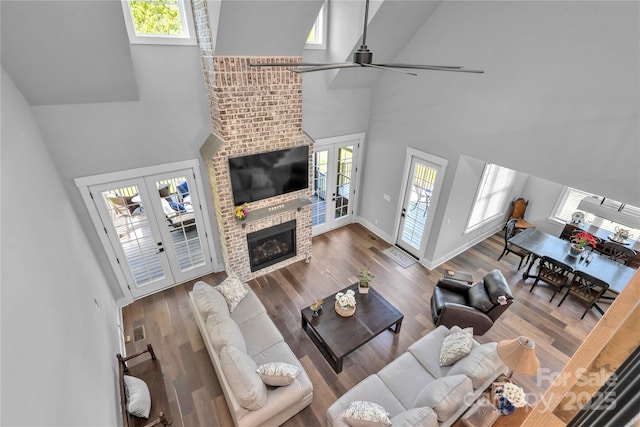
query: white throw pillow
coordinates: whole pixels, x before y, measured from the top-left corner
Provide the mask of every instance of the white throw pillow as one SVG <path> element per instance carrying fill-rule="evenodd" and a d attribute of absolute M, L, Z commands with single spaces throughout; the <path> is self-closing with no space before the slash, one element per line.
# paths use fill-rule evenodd
<path fill-rule="evenodd" d="M 348 424 L 353 427 L 376 427 L 391 426 L 389 414 L 381 405 L 372 402 L 364 401 L 352 401 L 342 415 Z"/>
<path fill-rule="evenodd" d="M 227 302 L 229 312 L 233 312 L 239 303 L 248 293 L 248 291 L 235 273 L 231 273 L 223 282 L 214 288 L 221 293 Z"/>
<path fill-rule="evenodd" d="M 259 366 L 256 371 L 266 385 L 275 386 L 285 386 L 291 384 L 300 373 L 300 369 L 296 366 L 285 362 L 270 362 Z"/>
<path fill-rule="evenodd" d="M 124 375 L 125 390 L 125 394 L 127 406 L 127 411 L 132 415 L 139 417 L 148 418 L 149 416 L 151 405 L 151 400 L 149 390 L 147 384 L 142 380 L 138 378 L 126 375 Z"/>
<path fill-rule="evenodd" d="M 255 410 L 259 409 L 265 405 L 267 401 L 267 391 L 266 386 L 260 377 L 256 372 L 257 366 L 254 360 L 246 354 L 233 346 L 229 345 L 224 347 L 220 354 L 220 360 L 221 366 L 234 395 L 242 407 L 249 410 Z"/>
<path fill-rule="evenodd" d="M 471 351 L 473 339 L 473 328 L 469 327 L 457 332 L 449 333 L 444 339 L 441 348 L 439 362 L 440 366 L 450 366 L 467 355 Z"/>

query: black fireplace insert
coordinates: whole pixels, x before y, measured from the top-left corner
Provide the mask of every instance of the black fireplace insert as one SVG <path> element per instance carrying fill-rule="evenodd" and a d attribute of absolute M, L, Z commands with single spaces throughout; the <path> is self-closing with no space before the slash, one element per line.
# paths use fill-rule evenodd
<path fill-rule="evenodd" d="M 251 272 L 253 272 L 293 257 L 296 255 L 296 221 L 292 220 L 275 226 L 247 234 L 248 246 Z"/>

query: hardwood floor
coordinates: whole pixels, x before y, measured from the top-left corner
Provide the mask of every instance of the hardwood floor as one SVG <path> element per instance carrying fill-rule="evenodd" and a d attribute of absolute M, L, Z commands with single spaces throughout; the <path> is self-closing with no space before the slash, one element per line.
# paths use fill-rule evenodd
<path fill-rule="evenodd" d="M 436 282 L 447 268 L 471 272 L 476 280 L 495 268 L 500 269 L 511 284 L 515 302 L 484 336 L 475 338 L 480 342 L 497 341 L 524 335 L 534 340 L 542 368 L 538 377 L 526 377 L 515 374 L 513 380 L 523 386 L 529 395 L 529 403 L 533 406 L 549 386 L 554 374 L 559 372 L 600 318 L 593 311 L 580 320 L 584 307 L 570 297 L 558 308 L 558 297 L 550 304 L 551 290 L 539 285 L 530 293 L 532 279 L 522 282 L 522 271 L 517 271 L 518 257 L 506 255 L 500 262 L 496 261 L 503 248 L 502 234 L 496 234 L 431 272 L 417 263 L 404 269 L 381 252 L 390 245 L 359 224 L 353 224 L 313 238 L 313 254 L 310 263 L 300 262 L 248 282 L 261 299 L 274 322 L 307 371 L 314 385 L 314 400 L 310 406 L 288 421 L 285 426 L 325 426 L 325 410 L 339 396 L 370 374 L 376 372 L 405 351 L 411 343 L 434 329 L 430 314 L 430 298 Z M 127 352 L 132 353 L 151 343 L 162 362 L 175 427 L 208 426 L 231 426 L 232 421 L 210 360 L 192 315 L 187 296 L 195 281 L 172 288 L 137 301 L 122 309 L 125 333 L 133 338 L 133 327 L 144 326 L 146 333 L 145 339 L 127 344 Z M 386 331 L 344 359 L 344 370 L 339 375 L 335 373 L 300 327 L 300 309 L 317 299 L 332 294 L 355 280 L 355 276 L 362 266 L 368 267 L 376 276 L 371 285 L 405 315 L 400 334 Z M 216 273 L 201 278 L 211 284 L 217 284 L 226 277 L 226 273 Z"/>

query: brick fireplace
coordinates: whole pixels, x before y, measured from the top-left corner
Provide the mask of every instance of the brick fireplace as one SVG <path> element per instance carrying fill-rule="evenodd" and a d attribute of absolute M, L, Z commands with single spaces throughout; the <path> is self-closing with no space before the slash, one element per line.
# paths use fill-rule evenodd
<path fill-rule="evenodd" d="M 300 76 L 285 69 L 276 67 L 249 67 L 250 62 L 272 63 L 301 61 L 299 57 L 244 57 L 214 56 L 209 27 L 205 1 L 197 0 L 193 2 L 197 34 L 211 114 L 213 133 L 200 150 L 207 165 L 209 179 L 226 270 L 235 272 L 244 281 L 311 257 L 311 205 L 296 206 L 296 201 L 310 197 L 310 188 L 254 202 L 249 205 L 249 219 L 252 212 L 263 212 L 258 218 L 243 222 L 235 220 L 228 159 L 237 156 L 278 150 L 313 143 L 302 131 L 302 85 Z M 294 221 L 295 254 L 257 269 L 252 270 L 247 235 Z M 309 183 L 312 184 L 312 145 L 309 151 Z"/>

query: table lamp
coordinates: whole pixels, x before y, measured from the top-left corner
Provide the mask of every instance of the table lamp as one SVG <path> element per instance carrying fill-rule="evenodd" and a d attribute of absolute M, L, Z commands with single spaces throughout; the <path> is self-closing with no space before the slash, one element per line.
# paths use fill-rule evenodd
<path fill-rule="evenodd" d="M 534 341 L 524 336 L 521 336 L 515 339 L 500 341 L 497 345 L 497 352 L 500 358 L 510 371 L 508 377 L 510 380 L 514 372 L 528 376 L 535 375 L 540 367 L 539 361 L 535 353 L 535 345 Z"/>

